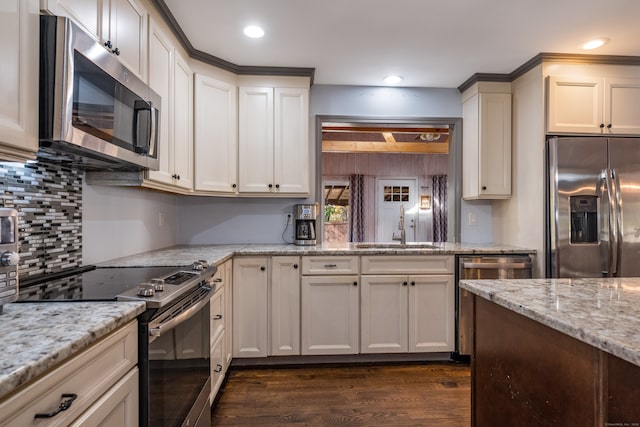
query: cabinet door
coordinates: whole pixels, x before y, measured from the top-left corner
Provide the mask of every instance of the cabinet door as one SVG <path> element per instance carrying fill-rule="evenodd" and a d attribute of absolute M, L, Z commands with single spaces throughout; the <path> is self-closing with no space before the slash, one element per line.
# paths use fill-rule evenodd
<path fill-rule="evenodd" d="M 141 4 L 133 0 L 103 0 L 102 36 L 103 42 L 111 42 L 113 52 L 124 65 L 144 81 L 147 81 L 146 71 L 147 31 L 148 14 Z"/>
<path fill-rule="evenodd" d="M 215 398 L 224 379 L 226 367 L 225 369 L 226 364 L 224 360 L 225 332 L 212 344 L 210 367 L 211 382 L 210 405 Z"/>
<path fill-rule="evenodd" d="M 112 427 L 134 427 L 138 425 L 139 417 L 139 373 L 137 368 L 133 369 L 116 384 L 104 394 L 101 398 L 69 426 L 74 427 L 91 426 Z"/>
<path fill-rule="evenodd" d="M 225 287 L 223 286 L 216 290 L 216 291 L 210 299 L 210 347 L 221 336 L 224 330 L 224 323 L 226 319 L 225 306 Z"/>
<path fill-rule="evenodd" d="M 268 259 L 261 257 L 256 258 L 238 258 L 234 260 L 233 267 L 234 284 L 233 289 L 233 357 L 267 357 L 267 349 L 268 317 L 267 313 L 268 303 L 267 297 L 268 269 Z"/>
<path fill-rule="evenodd" d="M 100 0 L 41 0 L 41 9 L 53 15 L 69 17 L 98 41 L 100 37 L 100 19 L 101 14 L 100 9 L 101 4 Z"/>
<path fill-rule="evenodd" d="M 270 330 L 271 346 L 270 355 L 300 355 L 300 349 L 300 261 L 299 257 L 280 256 L 271 258 L 271 279 L 270 310 L 271 326 Z"/>
<path fill-rule="evenodd" d="M 301 313 L 301 354 L 306 355 L 339 354 L 357 354 L 359 350 L 359 297 L 358 276 L 308 276 L 302 278 Z"/>
<path fill-rule="evenodd" d="M 161 98 L 159 148 L 158 146 L 159 166 L 159 171 L 149 171 L 148 178 L 154 181 L 172 185 L 173 163 L 172 142 L 171 134 L 173 126 L 172 120 L 173 116 L 173 93 L 172 89 L 173 71 L 173 47 L 169 40 L 156 24 L 152 22 L 149 47 L 149 62 L 150 66 L 149 81 L 150 86 Z"/>
<path fill-rule="evenodd" d="M 273 122 L 274 118 L 273 89 L 266 87 L 239 87 L 239 192 L 254 193 L 269 193 L 276 190 L 274 178 L 274 141 Z"/>
<path fill-rule="evenodd" d="M 309 192 L 309 156 L 308 151 L 309 145 L 308 110 L 309 101 L 307 88 L 275 88 L 274 159 L 274 181 L 276 192 L 305 194 Z"/>
<path fill-rule="evenodd" d="M 480 185 L 479 194 L 484 197 L 503 196 L 510 196 L 511 192 L 511 94 L 499 93 L 480 93 L 479 159 L 480 167 Z"/>
<path fill-rule="evenodd" d="M 384 275 L 376 276 L 362 275 L 361 280 L 361 344 L 360 348 L 362 353 L 394 353 L 407 351 L 408 329 L 407 301 L 408 295 L 408 280 L 406 275 Z"/>
<path fill-rule="evenodd" d="M 614 134 L 640 134 L 640 79 L 626 78 L 609 78 L 605 80 L 605 125 L 607 133 Z"/>
<path fill-rule="evenodd" d="M 409 308 L 408 312 L 409 324 L 409 352 L 446 352 L 454 350 L 454 326 L 455 321 L 454 304 L 454 275 L 421 275 L 419 276 L 409 276 Z"/>
<path fill-rule="evenodd" d="M 602 78 L 549 76 L 548 80 L 547 119 L 547 133 L 601 133 L 603 121 L 603 86 L 604 82 Z"/>
<path fill-rule="evenodd" d="M 0 45 L 3 54 L 2 63 L 2 81 L 0 88 L 0 156 L 2 160 L 22 161 L 35 158 L 34 154 L 38 149 L 38 80 L 39 48 L 39 10 L 37 0 L 4 0 L 3 10 L 0 14 Z"/>
<path fill-rule="evenodd" d="M 232 260 L 228 260 L 219 268 L 223 269 L 223 277 L 225 289 L 225 314 L 226 314 L 224 326 L 225 332 L 225 368 L 229 366 L 232 359 L 233 337 L 233 324 L 232 320 L 233 316 L 233 264 Z"/>
<path fill-rule="evenodd" d="M 174 121 L 173 122 L 173 147 L 172 151 L 173 159 L 173 172 L 175 175 L 175 185 L 188 190 L 193 189 L 193 99 L 192 73 L 184 58 L 174 51 L 174 73 L 173 96 L 174 103 L 173 108 Z"/>
<path fill-rule="evenodd" d="M 234 85 L 199 74 L 195 74 L 195 189 L 199 190 L 233 194 L 237 192 L 238 143 L 237 136 L 237 89 Z"/>

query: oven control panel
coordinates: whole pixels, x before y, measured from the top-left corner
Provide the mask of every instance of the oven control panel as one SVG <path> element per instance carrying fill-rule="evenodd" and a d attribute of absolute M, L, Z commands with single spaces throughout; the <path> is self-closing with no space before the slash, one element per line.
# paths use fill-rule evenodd
<path fill-rule="evenodd" d="M 2 312 L 2 305 L 17 300 L 18 294 L 18 265 L 20 258 L 18 252 L 18 212 L 14 209 L 0 208 L 0 312 Z"/>

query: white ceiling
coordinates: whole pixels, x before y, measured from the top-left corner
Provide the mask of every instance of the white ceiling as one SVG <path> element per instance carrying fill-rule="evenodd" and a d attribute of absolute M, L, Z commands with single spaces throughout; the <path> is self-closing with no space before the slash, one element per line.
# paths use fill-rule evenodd
<path fill-rule="evenodd" d="M 587 53 L 578 49 L 581 43 L 593 37 L 608 37 L 610 43 L 589 53 L 601 55 L 621 55 L 640 56 L 640 0 L 164 0 L 194 48 L 238 65 L 253 66 L 315 67 L 315 84 L 382 86 L 384 76 L 400 73 L 405 78 L 401 86 L 424 87 L 457 87 L 475 73 L 509 73 L 539 53 Z M 262 39 L 248 39 L 241 31 L 248 24 L 262 25 L 266 34 Z"/>

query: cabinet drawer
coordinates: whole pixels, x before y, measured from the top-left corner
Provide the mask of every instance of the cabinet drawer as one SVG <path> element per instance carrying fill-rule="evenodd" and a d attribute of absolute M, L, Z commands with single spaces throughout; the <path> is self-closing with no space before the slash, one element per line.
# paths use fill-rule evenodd
<path fill-rule="evenodd" d="M 225 291 L 224 287 L 220 287 L 210 299 L 210 344 L 211 346 L 222 333 L 224 329 L 225 315 L 224 304 L 225 300 L 224 295 Z"/>
<path fill-rule="evenodd" d="M 302 258 L 302 275 L 333 275 L 358 274 L 359 269 L 358 262 L 359 256 L 309 256 Z"/>
<path fill-rule="evenodd" d="M 382 255 L 378 256 L 361 256 L 361 265 L 362 274 L 453 274 L 454 270 L 454 256 L 432 255 Z"/>
<path fill-rule="evenodd" d="M 61 404 L 61 394 L 74 394 L 78 395 L 69 408 L 46 422 L 47 426 L 67 426 L 106 393 L 115 384 L 137 364 L 137 322 L 133 321 L 96 344 L 68 360 L 38 380 L 22 389 L 0 404 L 0 425 L 21 427 L 45 424 L 42 420 L 33 418 L 38 413 L 51 413 Z"/>
<path fill-rule="evenodd" d="M 224 357 L 225 350 L 224 347 L 225 337 L 224 339 L 224 332 L 213 345 L 211 352 L 211 384 L 212 388 L 210 398 L 210 403 L 212 403 L 215 398 L 224 379 L 226 372 Z"/>

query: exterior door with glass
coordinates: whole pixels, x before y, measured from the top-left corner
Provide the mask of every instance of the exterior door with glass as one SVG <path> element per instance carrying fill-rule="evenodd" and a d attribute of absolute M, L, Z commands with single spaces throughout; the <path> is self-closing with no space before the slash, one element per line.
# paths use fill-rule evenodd
<path fill-rule="evenodd" d="M 404 206 L 404 219 L 406 238 L 407 243 L 416 241 L 418 221 L 418 212 L 417 179 L 378 179 L 376 189 L 376 215 L 377 219 L 376 232 L 376 242 L 390 242 L 394 241 L 394 237 L 399 240 L 401 233 L 399 229 L 401 206 Z"/>

